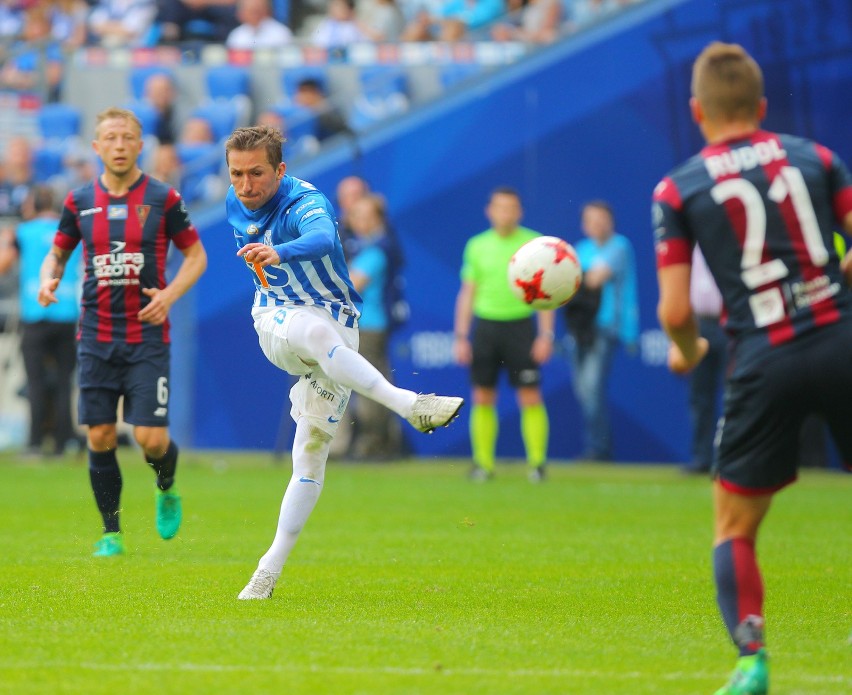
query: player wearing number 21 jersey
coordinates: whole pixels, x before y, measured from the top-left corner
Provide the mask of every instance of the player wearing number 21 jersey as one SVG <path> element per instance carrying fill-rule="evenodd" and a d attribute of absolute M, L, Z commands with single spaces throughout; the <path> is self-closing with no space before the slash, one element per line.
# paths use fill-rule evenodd
<path fill-rule="evenodd" d="M 717 434 L 714 467 L 714 576 L 720 613 L 740 656 L 729 682 L 715 695 L 766 695 L 769 691 L 769 669 L 763 631 L 764 586 L 755 550 L 759 528 L 770 507 L 773 494 L 796 479 L 798 471 L 798 439 L 803 419 L 817 413 L 826 421 L 845 463 L 852 466 L 852 359 L 852 290 L 852 254 L 841 260 L 833 242 L 834 231 L 852 232 L 852 177 L 846 166 L 827 148 L 809 140 L 762 130 L 760 124 L 766 113 L 762 70 L 741 46 L 714 42 L 704 49 L 693 66 L 691 112 L 707 146 L 663 179 L 654 191 L 653 215 L 660 296 L 658 316 L 671 341 L 669 365 L 673 372 L 686 373 L 699 363 L 708 350 L 707 340 L 699 336 L 689 294 L 693 245 L 697 243 L 721 292 L 725 308 L 724 323 L 731 338 L 723 414 Z"/>

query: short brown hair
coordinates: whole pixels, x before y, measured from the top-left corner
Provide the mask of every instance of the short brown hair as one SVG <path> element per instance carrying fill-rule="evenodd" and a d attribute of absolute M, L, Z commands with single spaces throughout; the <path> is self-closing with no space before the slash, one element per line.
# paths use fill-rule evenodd
<path fill-rule="evenodd" d="M 133 111 L 117 107 L 110 107 L 97 114 L 96 119 L 95 135 L 97 136 L 100 126 L 104 121 L 114 119 L 122 119 L 130 121 L 135 124 L 141 135 L 142 131 L 142 124 L 140 120 Z"/>
<path fill-rule="evenodd" d="M 227 162 L 231 151 L 249 151 L 263 148 L 266 153 L 267 160 L 274 169 L 283 161 L 282 150 L 285 139 L 280 130 L 266 125 L 237 128 L 225 143 L 225 153 Z"/>
<path fill-rule="evenodd" d="M 764 91 L 762 71 L 754 59 L 740 45 L 712 42 L 700 53 L 693 66 L 691 89 L 693 96 L 697 99 L 708 118 L 715 120 L 727 121 L 742 118 L 754 118 L 757 114 Z"/>

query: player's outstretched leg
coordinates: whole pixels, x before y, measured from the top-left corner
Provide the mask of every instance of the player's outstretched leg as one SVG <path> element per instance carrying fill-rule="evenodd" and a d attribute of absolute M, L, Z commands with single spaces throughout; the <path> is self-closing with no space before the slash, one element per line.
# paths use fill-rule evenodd
<path fill-rule="evenodd" d="M 308 418 L 298 417 L 293 446 L 293 473 L 282 502 L 275 537 L 268 551 L 260 560 L 257 568 L 247 585 L 237 597 L 241 600 L 270 598 L 283 567 L 321 493 L 331 437 L 328 433 L 310 423 Z"/>
<path fill-rule="evenodd" d="M 367 360 L 355 350 L 347 346 L 335 330 L 325 322 L 315 317 L 300 315 L 290 324 L 287 337 L 290 347 L 298 354 L 312 356 L 329 379 L 381 404 L 400 415 L 421 432 L 430 433 L 438 427 L 447 426 L 457 415 L 464 402 L 462 398 L 417 393 L 394 386 Z"/>

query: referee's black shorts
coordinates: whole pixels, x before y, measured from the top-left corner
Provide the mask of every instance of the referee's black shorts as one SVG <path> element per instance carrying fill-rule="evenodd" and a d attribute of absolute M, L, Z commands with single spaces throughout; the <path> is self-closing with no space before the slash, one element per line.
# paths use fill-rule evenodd
<path fill-rule="evenodd" d="M 473 385 L 492 388 L 497 385 L 500 370 L 504 368 L 508 371 L 509 381 L 514 388 L 525 386 L 537 386 L 541 380 L 540 366 L 532 360 L 531 351 L 537 332 L 535 318 L 530 317 L 521 320 L 499 321 L 476 319 L 473 333 L 471 378 Z"/>

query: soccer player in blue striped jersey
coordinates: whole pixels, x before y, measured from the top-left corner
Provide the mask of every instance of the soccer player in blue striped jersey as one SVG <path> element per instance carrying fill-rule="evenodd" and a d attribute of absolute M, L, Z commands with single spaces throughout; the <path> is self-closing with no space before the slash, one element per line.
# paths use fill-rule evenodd
<path fill-rule="evenodd" d="M 848 359 L 852 346 L 852 257 L 840 258 L 832 238 L 835 228 L 852 234 L 852 177 L 846 166 L 827 148 L 808 140 L 760 129 L 766 110 L 761 69 L 742 47 L 715 42 L 703 50 L 693 66 L 691 112 L 708 145 L 664 178 L 655 189 L 653 215 L 660 296 L 658 315 L 672 342 L 668 364 L 675 373 L 686 373 L 696 366 L 708 350 L 707 340 L 700 338 L 689 298 L 692 246 L 698 243 L 724 299 L 725 325 L 731 341 L 723 419 L 717 436 L 714 491 L 715 531 L 713 562 L 719 609 L 740 656 L 729 682 L 716 695 L 764 695 L 769 689 L 769 670 L 764 644 L 763 585 L 755 548 L 758 532 L 775 492 L 794 481 L 798 473 L 797 440 L 803 419 L 812 412 L 824 416 L 846 465 L 852 464 L 852 360 Z"/>
<path fill-rule="evenodd" d="M 226 198 L 226 210 L 240 256 L 250 273 L 255 289 L 252 315 L 262 351 L 269 361 L 288 373 L 300 377 L 290 391 L 291 415 L 297 424 L 292 453 L 293 472 L 281 506 L 275 538 L 238 599 L 269 599 L 287 558 L 318 499 L 323 485 L 329 447 L 352 390 L 389 408 L 426 434 L 453 421 L 463 404 L 463 398 L 417 394 L 390 384 L 359 352 L 358 322 L 361 300 L 350 280 L 331 203 L 311 184 L 288 175 L 282 158 L 283 136 L 274 127 L 258 126 L 237 129 L 226 142 L 225 150 L 231 185 Z"/>

